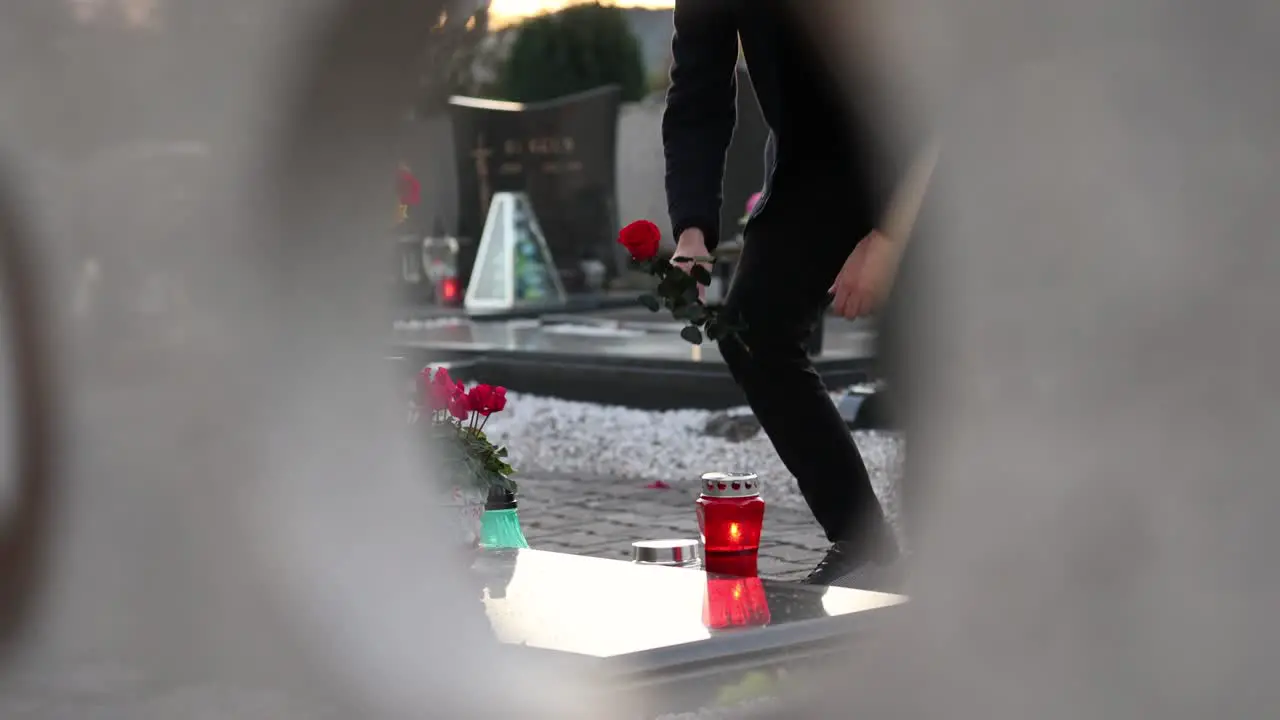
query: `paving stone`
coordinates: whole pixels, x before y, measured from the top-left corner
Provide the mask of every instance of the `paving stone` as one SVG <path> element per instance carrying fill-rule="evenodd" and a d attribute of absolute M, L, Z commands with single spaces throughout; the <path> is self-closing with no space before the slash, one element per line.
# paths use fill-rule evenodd
<path fill-rule="evenodd" d="M 791 570 L 776 572 L 766 572 L 765 577 L 771 579 L 792 582 L 800 581 L 804 579 L 812 568 L 810 567 L 802 567 Z"/>
<path fill-rule="evenodd" d="M 547 536 L 550 539 L 557 545 L 567 548 L 582 548 L 598 546 L 612 539 L 592 534 L 577 532 L 569 532 L 569 533 Z"/>
<path fill-rule="evenodd" d="M 628 561 L 632 559 L 632 553 L 629 546 L 625 547 L 612 546 L 608 547 L 586 550 L 578 554 L 594 557 Z"/>
<path fill-rule="evenodd" d="M 615 524 L 621 528 L 646 528 L 650 527 L 660 518 L 668 516 L 666 515 L 644 515 L 634 512 L 627 512 L 625 513 L 617 513 L 606 516 L 607 521 Z"/>
<path fill-rule="evenodd" d="M 811 549 L 773 543 L 764 542 L 761 549 L 761 553 L 786 562 L 809 563 L 815 563 L 822 557 L 822 553 Z"/>
<path fill-rule="evenodd" d="M 549 531 L 565 531 L 578 526 L 580 522 L 570 517 L 551 514 L 533 514 L 527 511 L 521 511 L 520 516 L 521 527 L 527 531 L 531 529 L 543 529 Z"/>
<path fill-rule="evenodd" d="M 813 552 L 824 552 L 830 544 L 820 530 L 766 533 L 769 543 L 797 548 Z"/>
<path fill-rule="evenodd" d="M 789 538 L 781 537 L 776 533 L 771 533 L 767 527 L 762 536 L 762 547 L 784 547 L 802 550 L 811 553 L 818 553 L 825 552 L 831 544 L 821 536 L 816 539 L 797 542 Z"/>
<path fill-rule="evenodd" d="M 584 532 L 589 534 L 611 536 L 619 533 L 619 524 L 617 523 L 599 520 L 583 523 L 578 523 L 574 529 L 579 532 Z"/>
<path fill-rule="evenodd" d="M 801 563 L 787 561 L 762 555 L 759 560 L 758 569 L 761 575 L 767 578 L 775 578 L 784 577 L 789 578 L 797 576 L 803 577 L 815 567 L 816 561 Z"/>

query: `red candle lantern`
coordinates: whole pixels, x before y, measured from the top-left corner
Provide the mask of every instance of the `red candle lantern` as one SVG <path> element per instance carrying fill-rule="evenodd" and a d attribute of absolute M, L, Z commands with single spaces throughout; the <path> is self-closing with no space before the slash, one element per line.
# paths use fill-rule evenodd
<path fill-rule="evenodd" d="M 702 566 L 708 574 L 742 577 L 742 578 L 758 576 L 758 552 L 746 552 L 744 553 L 708 553 Z"/>
<path fill-rule="evenodd" d="M 703 608 L 703 625 L 710 631 L 766 626 L 772 620 L 764 586 L 759 577 L 708 577 Z"/>
<path fill-rule="evenodd" d="M 751 473 L 707 473 L 702 476 L 701 493 L 696 502 L 698 523 L 706 555 L 726 553 L 756 553 L 759 549 L 765 506 L 759 492 L 760 486 L 757 476 Z"/>

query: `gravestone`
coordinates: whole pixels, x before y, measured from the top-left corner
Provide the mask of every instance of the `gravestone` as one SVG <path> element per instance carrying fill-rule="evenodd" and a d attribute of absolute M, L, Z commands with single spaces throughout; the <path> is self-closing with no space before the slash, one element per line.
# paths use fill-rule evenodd
<path fill-rule="evenodd" d="M 732 141 L 727 154 L 723 190 L 723 203 L 721 211 L 721 240 L 733 239 L 740 229 L 740 221 L 745 214 L 746 203 L 750 196 L 763 188 L 766 145 L 769 132 L 761 111 L 747 70 L 739 68 L 737 78 L 737 123 Z"/>
<path fill-rule="evenodd" d="M 495 192 L 525 192 L 530 198 L 563 285 L 571 292 L 584 289 L 583 262 L 603 262 L 611 278 L 621 270 L 622 262 L 615 241 L 618 224 L 616 204 L 616 145 L 620 90 L 615 86 L 608 86 L 550 101 L 525 104 L 455 96 L 450 102 L 458 180 L 459 236 L 479 238 Z M 469 278 L 475 255 L 461 258 L 463 276 Z"/>

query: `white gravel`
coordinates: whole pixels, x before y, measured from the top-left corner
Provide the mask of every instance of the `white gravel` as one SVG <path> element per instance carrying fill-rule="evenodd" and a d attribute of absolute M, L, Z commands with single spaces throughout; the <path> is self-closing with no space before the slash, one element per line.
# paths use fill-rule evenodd
<path fill-rule="evenodd" d="M 785 469 L 763 432 L 741 443 L 703 435 L 703 427 L 713 412 L 701 410 L 647 411 L 510 393 L 505 411 L 492 417 L 485 428 L 493 440 L 507 445 L 518 472 L 570 474 L 664 481 L 676 487 L 695 488 L 700 474 L 709 471 L 750 471 L 760 475 L 766 501 L 796 507 L 805 506 L 791 474 Z M 860 432 L 852 433 L 865 459 L 875 489 L 891 521 L 897 526 L 898 508 L 897 483 L 901 473 L 904 442 L 900 433 Z M 749 409 L 739 408 L 729 412 L 748 414 Z"/>
<path fill-rule="evenodd" d="M 401 320 L 393 321 L 393 331 L 418 331 L 436 329 L 446 327 L 456 327 L 466 324 L 466 320 L 455 317 L 442 317 L 436 318 Z"/>

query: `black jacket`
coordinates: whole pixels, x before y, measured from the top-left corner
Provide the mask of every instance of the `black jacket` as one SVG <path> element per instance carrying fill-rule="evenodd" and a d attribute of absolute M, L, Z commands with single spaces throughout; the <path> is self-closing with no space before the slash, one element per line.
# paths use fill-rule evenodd
<path fill-rule="evenodd" d="M 712 250 L 719 241 L 719 223 L 725 158 L 736 121 L 736 72 L 740 43 L 764 118 L 771 130 L 763 200 L 752 215 L 766 213 L 770 207 L 791 205 L 791 198 L 803 198 L 805 212 L 831 212 L 849 232 L 864 234 L 874 228 L 882 215 L 898 174 L 883 133 L 877 132 L 869 97 L 835 79 L 791 8 L 814 8 L 802 0 L 677 0 L 674 11 L 673 62 L 662 127 L 666 165 L 666 191 L 674 236 L 691 226 L 702 229 Z M 852 106 L 851 101 L 862 100 L 866 108 Z"/>

